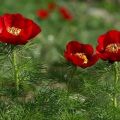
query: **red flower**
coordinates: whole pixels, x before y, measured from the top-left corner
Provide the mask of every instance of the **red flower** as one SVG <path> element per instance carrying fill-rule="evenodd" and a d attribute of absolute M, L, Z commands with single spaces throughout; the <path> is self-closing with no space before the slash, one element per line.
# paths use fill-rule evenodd
<path fill-rule="evenodd" d="M 68 43 L 66 47 L 66 52 L 65 50 L 64 55 L 67 60 L 71 62 L 75 65 L 83 68 L 89 67 L 96 63 L 97 62 L 99 58 L 98 55 L 93 53 L 94 51 L 92 46 L 88 44 L 82 44 L 77 41 L 72 41 Z"/>
<path fill-rule="evenodd" d="M 29 39 L 30 39 L 36 36 L 41 30 L 39 26 L 31 20 L 23 17 L 21 14 L 5 14 L 2 16 L 0 16 L 0 41 L 5 43 L 17 45 L 22 45 L 27 43 Z"/>
<path fill-rule="evenodd" d="M 49 4 L 48 2 L 48 10 L 50 10 L 50 11 L 55 9 L 56 8 L 56 4 L 54 2 L 50 2 Z"/>
<path fill-rule="evenodd" d="M 70 12 L 67 8 L 63 7 L 60 7 L 59 10 L 60 13 L 62 18 L 66 20 L 67 20 L 71 21 L 73 18 L 72 14 Z"/>
<path fill-rule="evenodd" d="M 48 10 L 44 9 L 41 9 L 37 11 L 37 14 L 40 19 L 44 20 L 48 18 L 49 17 L 49 13 Z"/>
<path fill-rule="evenodd" d="M 98 46 L 96 47 L 97 51 L 100 55 L 100 58 L 104 60 L 109 60 L 114 62 L 115 61 L 120 61 L 120 31 L 114 30 L 110 30 L 112 31 L 109 31 L 106 33 L 102 35 L 98 38 Z"/>

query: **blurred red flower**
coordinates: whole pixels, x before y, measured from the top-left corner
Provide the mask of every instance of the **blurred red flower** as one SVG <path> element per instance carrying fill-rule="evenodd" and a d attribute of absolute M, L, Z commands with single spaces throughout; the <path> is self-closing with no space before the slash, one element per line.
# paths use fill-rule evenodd
<path fill-rule="evenodd" d="M 49 13 L 48 10 L 44 9 L 41 9 L 37 11 L 37 15 L 40 19 L 44 20 L 48 18 L 49 17 Z"/>
<path fill-rule="evenodd" d="M 71 13 L 68 9 L 64 7 L 60 7 L 59 10 L 60 13 L 62 18 L 66 20 L 70 21 L 74 18 L 73 17 Z"/>
<path fill-rule="evenodd" d="M 50 10 L 50 11 L 55 9 L 56 8 L 56 4 L 57 3 L 51 2 L 49 3 L 48 4 L 48 10 Z"/>
<path fill-rule="evenodd" d="M 96 48 L 97 52 L 100 54 L 100 58 L 104 60 L 108 60 L 113 62 L 116 61 L 120 61 L 120 31 L 114 30 L 110 30 L 112 31 L 109 31 L 106 33 L 102 35 L 98 38 L 98 46 Z"/>
<path fill-rule="evenodd" d="M 77 41 L 72 41 L 68 43 L 66 47 L 66 51 L 64 53 L 65 58 L 69 61 L 73 63 L 74 65 L 84 68 L 89 67 L 93 65 L 98 61 L 99 57 L 98 55 L 93 53 L 94 51 L 93 47 L 91 45 L 87 44 L 82 44 Z"/>
<path fill-rule="evenodd" d="M 0 16 L 0 41 L 5 43 L 17 45 L 22 45 L 27 43 L 29 39 L 30 39 L 36 36 L 41 30 L 39 26 L 31 20 L 22 16 L 21 14 L 5 14 L 2 16 Z"/>

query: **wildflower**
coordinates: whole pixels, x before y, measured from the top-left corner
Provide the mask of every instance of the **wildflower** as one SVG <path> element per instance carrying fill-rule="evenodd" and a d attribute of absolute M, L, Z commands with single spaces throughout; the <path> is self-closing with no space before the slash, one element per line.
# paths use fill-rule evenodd
<path fill-rule="evenodd" d="M 17 45 L 21 45 L 25 44 L 31 39 L 37 35 L 41 30 L 41 28 L 35 23 L 31 20 L 22 16 L 23 15 L 16 13 L 18 14 L 5 14 L 2 16 L 0 16 L 0 41 L 5 43 Z"/>
<path fill-rule="evenodd" d="M 84 68 L 89 67 L 93 65 L 98 61 L 99 57 L 97 54 L 94 54 L 94 50 L 92 46 L 88 44 L 82 44 L 77 41 L 71 41 L 67 44 L 66 49 L 64 53 L 65 58 L 69 61 L 73 63 L 74 65 Z"/>
<path fill-rule="evenodd" d="M 120 61 L 120 31 L 115 30 L 111 30 L 106 33 L 102 35 L 98 38 L 98 46 L 96 47 L 97 53 L 98 53 L 100 54 L 100 58 L 104 60 L 108 60 L 112 62 L 116 61 Z"/>

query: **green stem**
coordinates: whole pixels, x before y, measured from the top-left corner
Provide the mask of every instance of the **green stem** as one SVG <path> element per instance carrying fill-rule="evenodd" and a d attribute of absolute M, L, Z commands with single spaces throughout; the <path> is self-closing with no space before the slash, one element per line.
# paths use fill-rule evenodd
<path fill-rule="evenodd" d="M 75 73 L 77 69 L 76 65 L 75 67 L 74 65 L 73 68 L 71 72 L 70 73 L 70 79 L 68 79 L 67 86 L 68 86 L 68 90 L 72 89 L 71 88 L 71 83 L 75 74 Z"/>
<path fill-rule="evenodd" d="M 118 63 L 116 61 L 114 64 L 115 72 L 114 85 L 114 89 L 113 100 L 113 104 L 115 108 L 116 108 L 118 104 L 117 103 L 117 84 L 119 79 L 118 75 L 119 77 L 118 68 Z"/>
<path fill-rule="evenodd" d="M 19 90 L 19 86 L 20 82 L 19 84 L 18 72 L 17 61 L 17 54 L 15 49 L 13 52 L 13 60 L 12 58 L 13 62 L 12 60 L 13 64 L 12 63 L 13 67 L 13 73 L 14 79 L 16 82 L 16 86 L 17 92 Z"/>

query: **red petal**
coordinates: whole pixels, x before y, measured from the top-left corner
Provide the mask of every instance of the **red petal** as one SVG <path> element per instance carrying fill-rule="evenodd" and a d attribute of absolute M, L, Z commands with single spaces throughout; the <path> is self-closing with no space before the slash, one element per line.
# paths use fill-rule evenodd
<path fill-rule="evenodd" d="M 2 17 L 0 17 L 0 35 L 2 32 L 4 27 L 4 23 Z"/>
<path fill-rule="evenodd" d="M 66 52 L 64 52 L 64 56 L 66 59 L 67 60 L 70 62 L 71 62 L 75 65 L 78 66 L 82 66 L 84 61 L 84 60 L 79 58 L 79 57 Z"/>
<path fill-rule="evenodd" d="M 73 54 L 71 58 L 74 65 L 75 64 L 77 66 L 81 67 L 83 64 L 84 60 L 79 58 L 80 57 L 78 57 L 74 55 Z"/>
<path fill-rule="evenodd" d="M 64 54 L 65 59 L 66 57 L 66 60 L 71 61 L 71 54 L 65 51 Z"/>
<path fill-rule="evenodd" d="M 83 44 L 82 46 L 82 50 L 80 51 L 84 51 L 82 52 L 89 56 L 92 56 L 94 51 L 93 47 L 91 45 L 87 44 Z"/>
<path fill-rule="evenodd" d="M 22 29 L 24 25 L 24 19 L 22 15 L 20 14 L 6 14 L 4 16 L 3 15 L 4 21 L 6 28 L 9 27 L 15 26 L 14 27 Z"/>
<path fill-rule="evenodd" d="M 100 58 L 98 54 L 96 54 L 92 56 L 88 61 L 88 65 L 89 67 L 95 64 L 99 59 Z"/>
<path fill-rule="evenodd" d="M 104 47 L 105 47 L 110 44 L 113 43 L 120 43 L 120 32 L 116 30 L 112 30 L 108 32 L 107 31 L 106 36 L 104 42 Z"/>
<path fill-rule="evenodd" d="M 74 54 L 78 52 L 78 54 L 81 50 L 81 44 L 77 41 L 71 41 L 67 44 L 66 51 L 69 53 L 73 53 Z"/>
<path fill-rule="evenodd" d="M 24 26 L 23 30 L 22 30 L 20 35 L 22 40 L 26 43 L 28 40 L 36 36 L 41 30 L 39 26 L 31 20 L 27 19 L 25 19 L 24 22 L 25 22 L 25 26 Z"/>
<path fill-rule="evenodd" d="M 106 34 L 102 35 L 98 38 L 98 46 L 96 47 L 97 51 L 101 52 L 105 49 L 104 46 L 105 35 Z"/>
<path fill-rule="evenodd" d="M 1 17 L 3 17 L 5 27 L 8 28 L 6 27 L 11 27 L 12 25 L 13 15 L 9 14 L 5 14 Z"/>
<path fill-rule="evenodd" d="M 41 32 L 41 28 L 35 23 L 32 21 L 32 32 L 30 36 L 29 35 L 29 39 L 33 38 L 34 37 L 39 33 Z"/>
<path fill-rule="evenodd" d="M 116 61 L 120 61 L 120 57 L 118 56 L 120 56 L 120 52 L 116 53 L 106 53 L 108 52 L 104 53 L 100 55 L 101 59 L 105 60 Z"/>

